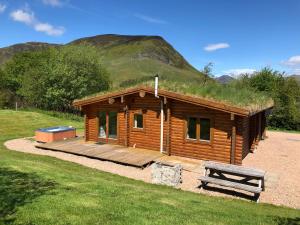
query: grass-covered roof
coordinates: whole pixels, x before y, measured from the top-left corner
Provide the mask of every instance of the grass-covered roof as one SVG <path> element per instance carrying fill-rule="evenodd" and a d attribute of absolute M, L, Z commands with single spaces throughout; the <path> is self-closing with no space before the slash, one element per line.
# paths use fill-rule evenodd
<path fill-rule="evenodd" d="M 159 80 L 159 90 L 162 90 L 184 95 L 186 97 L 190 97 L 202 99 L 213 102 L 217 103 L 221 103 L 230 106 L 240 108 L 246 110 L 250 113 L 256 112 L 273 106 L 273 101 L 270 97 L 265 94 L 260 92 L 256 92 L 250 89 L 238 87 L 235 85 L 223 85 L 218 83 L 210 82 L 206 84 L 177 82 L 166 80 Z M 135 84 L 124 87 L 115 87 L 107 91 L 105 91 L 89 96 L 74 101 L 75 104 L 89 99 L 93 99 L 106 95 L 117 93 L 120 91 L 125 92 L 134 88 L 154 88 L 154 81 L 147 81 Z"/>

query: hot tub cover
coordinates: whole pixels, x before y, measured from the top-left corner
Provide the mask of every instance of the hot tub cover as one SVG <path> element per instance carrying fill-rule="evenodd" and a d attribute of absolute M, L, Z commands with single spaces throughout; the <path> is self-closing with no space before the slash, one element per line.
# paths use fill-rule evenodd
<path fill-rule="evenodd" d="M 45 132 L 52 133 L 65 131 L 74 130 L 75 130 L 75 128 L 70 126 L 56 126 L 54 127 L 41 128 L 36 131 Z"/>

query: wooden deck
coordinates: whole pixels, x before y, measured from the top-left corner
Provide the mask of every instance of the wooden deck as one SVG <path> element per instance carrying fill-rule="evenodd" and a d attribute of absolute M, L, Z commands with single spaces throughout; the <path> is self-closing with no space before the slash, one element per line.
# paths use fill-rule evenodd
<path fill-rule="evenodd" d="M 76 138 L 69 140 L 49 143 L 41 144 L 36 145 L 36 147 L 43 149 L 58 151 L 79 155 L 102 160 L 110 161 L 122 164 L 139 167 L 143 168 L 152 162 L 163 156 L 160 152 L 156 151 L 149 150 L 136 148 L 128 148 L 123 146 L 107 144 L 94 143 L 90 143 L 84 142 L 84 140 L 80 138 Z"/>

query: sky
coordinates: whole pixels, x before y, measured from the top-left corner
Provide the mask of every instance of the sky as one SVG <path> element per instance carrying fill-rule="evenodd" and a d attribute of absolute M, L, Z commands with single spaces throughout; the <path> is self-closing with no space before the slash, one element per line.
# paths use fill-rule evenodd
<path fill-rule="evenodd" d="M 4 47 L 18 43 L 33 41 L 56 43 L 67 43 L 78 38 L 103 34 L 152 35 L 160 35 L 186 58 L 188 62 L 198 69 L 202 69 L 209 62 L 213 62 L 213 73 L 218 76 L 223 74 L 236 75 L 245 72 L 249 73 L 267 66 L 280 71 L 284 71 L 288 74 L 300 74 L 300 0 L 159 0 L 112 0 L 108 1 L 100 0 L 17 0 L 0 0 L 0 47 Z"/>

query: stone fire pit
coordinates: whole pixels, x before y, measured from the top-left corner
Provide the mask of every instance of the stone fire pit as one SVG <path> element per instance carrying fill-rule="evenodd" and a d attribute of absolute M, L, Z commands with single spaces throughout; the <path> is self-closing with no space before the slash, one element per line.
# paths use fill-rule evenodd
<path fill-rule="evenodd" d="M 175 186 L 179 185 L 182 181 L 182 167 L 180 164 L 176 164 L 174 165 L 158 162 L 151 165 L 151 179 L 152 183 L 159 184 L 161 184 L 175 187 Z"/>

